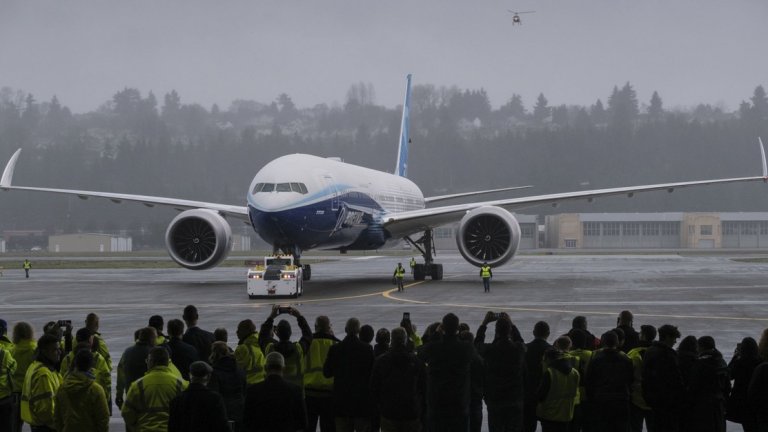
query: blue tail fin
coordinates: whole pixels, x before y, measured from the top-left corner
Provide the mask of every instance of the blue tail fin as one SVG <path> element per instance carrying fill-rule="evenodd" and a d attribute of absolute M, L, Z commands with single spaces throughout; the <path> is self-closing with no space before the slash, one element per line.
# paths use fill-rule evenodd
<path fill-rule="evenodd" d="M 408 148 L 410 143 L 409 134 L 409 130 L 410 122 L 409 117 L 410 105 L 411 83 L 412 74 L 407 74 L 407 83 L 402 115 L 400 136 L 395 174 L 403 177 L 407 177 L 408 153 Z"/>

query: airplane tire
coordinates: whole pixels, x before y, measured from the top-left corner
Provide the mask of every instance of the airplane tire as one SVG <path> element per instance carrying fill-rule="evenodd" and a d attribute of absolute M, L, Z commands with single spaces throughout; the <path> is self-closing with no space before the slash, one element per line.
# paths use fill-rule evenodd
<path fill-rule="evenodd" d="M 431 267 L 430 271 L 432 280 L 442 280 L 443 278 L 443 268 L 442 264 L 432 264 Z"/>
<path fill-rule="evenodd" d="M 414 267 L 413 276 L 415 281 L 421 281 L 425 279 L 426 275 L 426 269 L 424 264 L 416 264 Z"/>
<path fill-rule="evenodd" d="M 311 266 L 307 264 L 303 266 L 302 280 L 307 281 L 311 279 Z"/>

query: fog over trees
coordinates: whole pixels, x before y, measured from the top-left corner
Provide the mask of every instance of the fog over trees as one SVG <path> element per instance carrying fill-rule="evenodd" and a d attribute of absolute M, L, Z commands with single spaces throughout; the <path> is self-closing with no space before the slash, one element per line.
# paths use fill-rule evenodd
<path fill-rule="evenodd" d="M 311 107 L 296 106 L 287 91 L 271 101 L 235 100 L 227 107 L 204 107 L 174 91 L 162 95 L 126 87 L 93 111 L 75 115 L 59 99 L 37 100 L 33 94 L 5 87 L 0 90 L 0 156 L 3 166 L 18 147 L 24 148 L 16 169 L 14 184 L 144 194 L 244 205 L 248 184 L 259 168 L 276 157 L 296 152 L 340 157 L 346 162 L 393 172 L 402 110 L 378 105 L 373 85 L 361 82 L 350 86 L 343 106 L 321 104 Z M 486 90 L 416 85 L 412 95 L 409 177 L 421 187 L 426 196 L 519 185 L 535 186 L 513 196 L 641 184 L 761 174 L 757 136 L 768 142 L 768 95 L 759 84 L 734 112 L 704 103 L 686 110 L 667 110 L 663 95 L 654 91 L 650 100 L 639 100 L 631 82 L 606 87 L 607 95 L 597 95 L 590 106 L 554 105 L 557 96 L 540 93 L 533 106 L 526 106 L 518 93 L 498 108 L 492 107 Z M 134 247 L 157 246 L 174 211 L 44 194 L 1 192 L 0 218 L 3 229 L 43 229 L 49 232 L 121 232 L 134 237 Z M 521 212 L 529 214 L 580 211 L 765 211 L 768 194 L 765 184 L 722 186 L 599 200 L 594 203 L 569 203 L 558 208 L 536 207 Z"/>

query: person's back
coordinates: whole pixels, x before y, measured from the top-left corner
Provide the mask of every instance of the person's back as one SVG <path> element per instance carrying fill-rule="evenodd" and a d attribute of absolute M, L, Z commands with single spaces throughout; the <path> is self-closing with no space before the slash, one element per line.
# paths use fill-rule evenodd
<path fill-rule="evenodd" d="M 137 380 L 130 386 L 121 411 L 128 430 L 135 431 L 167 431 L 170 402 L 187 387 L 187 383 L 171 371 L 168 365 L 169 359 L 167 349 L 160 347 L 153 347 L 148 356 L 148 371 L 144 376 Z"/>
<path fill-rule="evenodd" d="M 166 343 L 170 351 L 170 357 L 172 362 L 179 370 L 185 380 L 189 380 L 189 369 L 192 363 L 201 359 L 196 348 L 188 343 L 182 340 L 184 327 L 184 323 L 180 320 L 175 319 L 168 321 L 167 330 L 169 334 Z"/>
<path fill-rule="evenodd" d="M 11 430 L 15 407 L 14 401 L 12 377 L 16 370 L 17 364 L 11 353 L 12 344 L 0 344 L 0 431 L 7 430 Z"/>
<path fill-rule="evenodd" d="M 284 360 L 281 354 L 276 351 L 267 355 L 265 368 L 267 372 L 265 380 L 249 387 L 246 396 L 243 424 L 243 432 L 294 432 L 302 430 L 306 427 L 306 411 L 300 388 L 282 379 L 282 371 L 284 367 Z"/>
<path fill-rule="evenodd" d="M 27 370 L 23 383 L 22 389 L 20 410 L 22 420 L 36 429 L 54 428 L 54 397 L 61 384 L 61 377 L 57 370 L 60 357 L 60 351 L 58 338 L 50 334 L 45 334 L 38 339 L 38 349 L 35 359 Z"/>
<path fill-rule="evenodd" d="M 204 362 L 199 361 L 192 364 L 190 368 L 190 383 L 187 389 L 170 401 L 169 408 L 168 432 L 229 432 L 224 402 L 220 394 L 205 387 L 212 372 L 211 367 Z"/>
<path fill-rule="evenodd" d="M 118 363 L 116 391 L 115 403 L 121 409 L 124 398 L 133 382 L 144 376 L 147 371 L 147 364 L 146 360 L 149 353 L 152 348 L 156 334 L 154 328 L 149 327 L 138 330 L 138 341 L 132 346 L 126 348 Z"/>
<path fill-rule="evenodd" d="M 94 354 L 87 350 L 79 350 L 73 360 L 73 369 L 66 376 L 55 397 L 54 423 L 57 432 L 72 432 L 89 431 L 100 432 L 108 430 L 110 414 L 107 401 L 107 395 L 102 385 L 98 384 L 90 372 L 94 363 Z"/>
<path fill-rule="evenodd" d="M 264 380 L 264 363 L 265 359 L 259 341 L 259 335 L 252 320 L 248 319 L 240 322 L 237 329 L 238 343 L 234 353 L 234 357 L 239 368 L 245 372 L 248 385 L 255 384 Z"/>
<path fill-rule="evenodd" d="M 424 346 L 418 356 L 428 365 L 427 372 L 427 406 L 434 430 L 464 430 L 468 421 L 470 399 L 471 369 L 473 362 L 480 361 L 479 357 L 471 343 L 460 341 L 457 334 L 458 328 L 458 318 L 453 314 L 448 314 L 443 319 L 442 327 L 444 332 L 443 338 L 434 340 Z"/>
<path fill-rule="evenodd" d="M 549 325 L 545 321 L 540 321 L 535 324 L 533 331 L 534 340 L 526 344 L 525 361 L 526 370 L 524 392 L 525 392 L 524 405 L 524 431 L 529 432 L 535 432 L 537 421 L 536 411 L 538 402 L 537 397 L 537 391 L 540 385 L 545 368 L 544 365 L 544 354 L 546 350 L 552 347 L 547 341 L 550 333 Z"/>
<path fill-rule="evenodd" d="M 196 307 L 192 305 L 188 305 L 184 310 L 183 315 L 183 320 L 188 328 L 181 339 L 188 344 L 193 346 L 197 352 L 199 360 L 209 362 L 211 350 L 211 346 L 215 340 L 213 333 L 202 329 L 197 326 L 198 318 L 198 312 Z M 183 371 L 189 369 L 180 369 Z"/>
<path fill-rule="evenodd" d="M 604 347 L 594 353 L 587 368 L 585 383 L 587 398 L 593 409 L 601 414 L 595 419 L 598 430 L 626 430 L 629 426 L 629 408 L 631 385 L 634 379 L 634 372 L 632 361 L 619 348 L 618 336 L 612 330 L 602 335 Z"/>
<path fill-rule="evenodd" d="M 652 409 L 655 421 L 660 428 L 674 431 L 679 429 L 680 408 L 684 393 L 683 381 L 678 363 L 677 354 L 672 348 L 680 334 L 676 327 L 669 325 L 663 325 L 658 330 L 659 340 L 652 343 L 645 353 L 642 372 L 642 390 L 645 401 Z"/>
<path fill-rule="evenodd" d="M 693 404 L 693 425 L 695 430 L 703 432 L 707 431 L 718 432 L 725 431 L 726 422 L 725 417 L 725 405 L 726 397 L 730 392 L 731 384 L 727 366 L 720 352 L 716 349 L 714 339 L 709 336 L 704 336 L 698 339 L 698 344 L 700 353 L 691 370 L 690 385 L 690 392 Z"/>
<path fill-rule="evenodd" d="M 212 347 L 212 371 L 210 379 L 207 385 L 208 388 L 220 394 L 223 399 L 228 419 L 235 422 L 237 428 L 241 427 L 245 395 L 247 385 L 245 372 L 239 368 L 233 355 L 229 353 L 227 345 L 222 342 L 215 342 Z"/>

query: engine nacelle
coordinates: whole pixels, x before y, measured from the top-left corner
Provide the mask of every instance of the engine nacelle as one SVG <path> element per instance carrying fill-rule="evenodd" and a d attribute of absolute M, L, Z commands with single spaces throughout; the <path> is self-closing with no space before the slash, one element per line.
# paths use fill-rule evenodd
<path fill-rule="evenodd" d="M 186 268 L 194 270 L 203 270 L 215 266 L 225 259 L 231 249 L 231 228 L 225 219 L 217 212 L 205 209 L 186 210 L 175 217 L 168 227 L 165 237 L 166 244 L 170 257 L 177 263 Z"/>
<path fill-rule="evenodd" d="M 505 263 L 512 258 L 518 249 L 521 233 L 519 225 L 515 217 L 509 212 L 499 207 L 491 206 L 477 208 L 467 213 L 461 220 L 456 235 L 457 246 L 462 256 L 470 263 L 479 267 L 485 262 L 494 267 Z"/>

